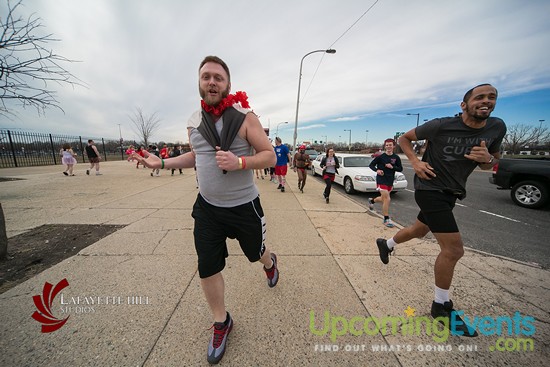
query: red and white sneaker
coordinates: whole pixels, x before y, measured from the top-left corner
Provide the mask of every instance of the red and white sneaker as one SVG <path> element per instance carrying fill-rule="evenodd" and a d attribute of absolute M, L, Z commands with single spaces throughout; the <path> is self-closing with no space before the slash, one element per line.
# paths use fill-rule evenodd
<path fill-rule="evenodd" d="M 279 271 L 277 265 L 277 256 L 273 253 L 271 253 L 271 258 L 273 262 L 273 266 L 269 269 L 264 268 L 267 278 L 268 285 L 271 289 L 277 285 L 279 278 Z"/>

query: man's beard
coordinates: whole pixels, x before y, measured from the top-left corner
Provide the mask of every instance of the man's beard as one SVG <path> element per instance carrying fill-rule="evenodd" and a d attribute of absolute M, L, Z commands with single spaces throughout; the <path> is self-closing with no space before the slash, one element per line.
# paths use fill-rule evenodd
<path fill-rule="evenodd" d="M 207 105 L 214 107 L 218 105 L 221 101 L 229 95 L 229 88 L 228 88 L 220 93 L 221 97 L 222 98 L 214 97 L 210 97 L 208 93 L 206 91 L 199 87 L 200 96 L 204 101 Z"/>
<path fill-rule="evenodd" d="M 492 111 L 491 109 L 488 110 L 486 116 L 479 115 L 474 107 L 469 107 L 468 105 L 467 109 L 468 115 L 475 120 L 479 122 L 481 122 L 489 118 Z"/>

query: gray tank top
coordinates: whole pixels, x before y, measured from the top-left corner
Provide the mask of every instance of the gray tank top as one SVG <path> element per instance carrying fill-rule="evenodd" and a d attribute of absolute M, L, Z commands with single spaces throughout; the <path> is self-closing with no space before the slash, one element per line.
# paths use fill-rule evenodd
<path fill-rule="evenodd" d="M 206 201 L 212 205 L 220 207 L 233 207 L 244 204 L 253 200 L 260 194 L 254 182 L 253 175 L 253 170 L 246 170 L 228 171 L 226 175 L 217 165 L 214 148 L 205 140 L 197 129 L 201 121 L 201 111 L 199 110 L 192 115 L 188 122 L 189 135 L 191 144 L 195 155 L 198 182 L 200 194 Z M 238 156 L 248 156 L 252 155 L 252 147 L 248 142 L 237 135 L 230 148 L 231 152 Z M 223 115 L 216 123 L 216 129 L 220 135 L 223 127 Z M 233 106 L 238 110 L 243 113 L 249 112 L 247 110 Z"/>

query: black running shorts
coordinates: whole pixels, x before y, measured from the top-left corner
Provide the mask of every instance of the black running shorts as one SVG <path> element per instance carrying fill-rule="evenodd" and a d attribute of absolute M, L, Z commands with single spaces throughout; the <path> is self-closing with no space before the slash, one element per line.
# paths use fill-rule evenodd
<path fill-rule="evenodd" d="M 417 219 L 421 222 L 427 225 L 432 233 L 454 233 L 459 232 L 457 224 L 452 211 L 456 203 L 457 197 L 451 194 L 440 192 L 442 191 L 419 190 L 415 190 L 415 199 L 420 209 Z"/>
<path fill-rule="evenodd" d="M 234 207 L 228 208 L 214 206 L 206 202 L 199 193 L 197 199 L 193 207 L 192 216 L 195 220 L 194 233 L 195 248 L 198 256 L 198 268 L 200 278 L 206 278 L 222 271 L 225 266 L 225 259 L 228 255 L 226 238 L 237 239 L 243 252 L 250 262 L 259 261 L 265 250 L 265 239 L 266 225 L 263 210 L 261 206 L 259 197 L 248 203 Z"/>

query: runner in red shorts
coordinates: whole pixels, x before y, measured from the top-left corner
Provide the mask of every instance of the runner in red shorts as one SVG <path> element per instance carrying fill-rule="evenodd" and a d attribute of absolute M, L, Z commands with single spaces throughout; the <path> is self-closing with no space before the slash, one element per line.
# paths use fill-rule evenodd
<path fill-rule="evenodd" d="M 385 152 L 375 158 L 368 167 L 377 173 L 376 179 L 377 183 L 377 188 L 380 192 L 380 196 L 373 199 L 369 197 L 369 209 L 374 210 L 374 202 L 382 202 L 382 212 L 384 216 L 384 225 L 390 228 L 394 226 L 389 216 L 390 194 L 393 188 L 393 184 L 395 177 L 395 172 L 401 172 L 403 169 L 399 155 L 394 154 L 395 142 L 392 138 L 385 140 L 384 144 Z"/>
<path fill-rule="evenodd" d="M 275 141 L 276 145 L 274 149 L 276 154 L 277 160 L 275 167 L 275 174 L 278 180 L 279 184 L 278 188 L 283 192 L 285 191 L 286 180 L 286 176 L 288 168 L 288 165 L 291 159 L 288 147 L 282 144 L 282 141 L 280 137 L 276 137 Z"/>

